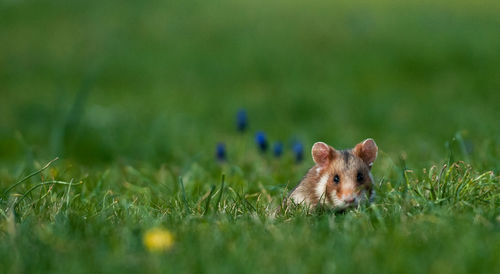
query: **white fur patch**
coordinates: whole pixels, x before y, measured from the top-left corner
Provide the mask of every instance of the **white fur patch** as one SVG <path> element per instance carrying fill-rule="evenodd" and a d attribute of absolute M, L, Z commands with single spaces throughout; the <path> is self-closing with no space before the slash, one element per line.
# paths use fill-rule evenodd
<path fill-rule="evenodd" d="M 373 185 L 374 182 L 374 179 L 371 173 L 372 172 L 367 173 L 369 174 L 369 177 Z"/>
<path fill-rule="evenodd" d="M 319 201 L 323 201 L 325 197 L 326 187 L 329 177 L 330 177 L 329 174 L 326 174 L 322 176 L 318 182 L 316 188 L 315 187 L 315 192 L 316 196 L 321 200 Z"/>
<path fill-rule="evenodd" d="M 292 195 L 291 197 L 293 201 L 295 204 L 299 204 L 303 203 L 306 199 L 306 197 L 301 193 L 297 191 L 295 191 Z"/>
<path fill-rule="evenodd" d="M 374 189 L 373 188 L 370 194 L 369 201 L 371 204 L 374 200 L 376 196 L 376 193 Z"/>
<path fill-rule="evenodd" d="M 333 190 L 330 195 L 331 195 L 330 197 L 333 202 L 333 206 L 341 208 L 344 204 L 344 202 L 338 198 L 336 194 L 336 190 Z"/>

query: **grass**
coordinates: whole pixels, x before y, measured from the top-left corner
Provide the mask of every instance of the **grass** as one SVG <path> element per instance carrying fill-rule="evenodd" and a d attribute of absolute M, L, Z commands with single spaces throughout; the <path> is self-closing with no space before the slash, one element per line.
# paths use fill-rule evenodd
<path fill-rule="evenodd" d="M 316 0 L 302 3 L 298 1 L 142 2 L 122 2 L 0 1 L 0 269 L 6 273 L 111 273 L 136 272 L 159 273 L 198 272 L 225 273 L 275 272 L 300 273 L 334 272 L 407 273 L 498 273 L 500 252 L 500 192 L 498 172 L 500 167 L 499 87 L 500 7 L 494 0 L 474 4 L 467 1 L 353 1 L 339 4 Z M 280 209 L 282 199 L 312 165 L 308 149 L 319 139 L 337 148 L 349 148 L 368 136 L 375 139 L 381 151 L 373 169 L 377 193 L 375 202 L 343 213 L 299 208 Z M 271 142 L 281 141 L 286 145 L 282 159 L 258 152 L 253 139 L 259 129 L 267 133 Z M 173 234 L 173 246 L 162 252 L 152 251 L 142 240 L 157 227 Z M 239 108 L 248 110 L 249 128 L 245 133 L 236 132 L 235 115 Z M 296 164 L 291 147 L 297 139 L 305 145 L 304 161 Z M 225 142 L 228 160 L 222 164 L 215 159 L 216 143 Z"/>

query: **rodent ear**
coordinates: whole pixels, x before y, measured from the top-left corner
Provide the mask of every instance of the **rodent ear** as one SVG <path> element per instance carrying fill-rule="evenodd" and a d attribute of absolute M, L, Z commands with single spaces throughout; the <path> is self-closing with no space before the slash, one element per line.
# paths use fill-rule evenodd
<path fill-rule="evenodd" d="M 357 144 L 353 150 L 353 153 L 360 158 L 370 167 L 370 169 L 377 157 L 378 152 L 378 148 L 374 140 L 370 138 L 365 140 L 361 143 Z"/>
<path fill-rule="evenodd" d="M 319 165 L 320 166 L 324 166 L 329 164 L 333 156 L 333 148 L 332 148 L 325 143 L 323 142 L 318 142 L 313 145 L 312 150 L 312 157 L 315 163 Z"/>

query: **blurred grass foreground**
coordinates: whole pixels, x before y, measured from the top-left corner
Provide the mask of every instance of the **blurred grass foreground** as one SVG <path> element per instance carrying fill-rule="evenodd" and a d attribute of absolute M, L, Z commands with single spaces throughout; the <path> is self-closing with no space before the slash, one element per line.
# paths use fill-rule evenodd
<path fill-rule="evenodd" d="M 500 192 L 498 172 L 500 167 L 500 1 L 476 1 L 294 1 L 36 1 L 0 0 L 0 273 L 180 273 L 252 273 L 256 272 L 311 273 L 500 273 Z M 276 213 L 281 201 L 312 164 L 309 151 L 313 142 L 324 141 L 337 148 L 348 148 L 368 137 L 374 138 L 381 149 L 373 170 L 378 195 L 374 203 L 343 213 L 290 209 Z"/>

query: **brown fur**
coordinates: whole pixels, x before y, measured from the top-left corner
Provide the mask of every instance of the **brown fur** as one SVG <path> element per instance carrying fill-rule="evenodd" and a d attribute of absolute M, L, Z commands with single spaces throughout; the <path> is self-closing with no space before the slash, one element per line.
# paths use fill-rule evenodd
<path fill-rule="evenodd" d="M 358 202 L 363 200 L 363 192 L 370 196 L 372 191 L 372 181 L 370 172 L 371 166 L 376 157 L 378 149 L 374 141 L 370 139 L 368 139 L 357 145 L 354 149 L 338 151 L 324 143 L 317 143 L 313 146 L 312 153 L 313 158 L 316 163 L 307 173 L 295 189 L 291 191 L 289 198 L 295 203 L 303 203 L 309 206 L 313 207 L 319 204 L 335 207 L 340 203 L 346 203 L 347 207 L 355 204 L 348 202 L 353 199 Z M 335 175 L 339 176 L 340 180 L 338 184 L 334 182 Z M 362 174 L 362 181 L 357 181 L 358 173 Z"/>

